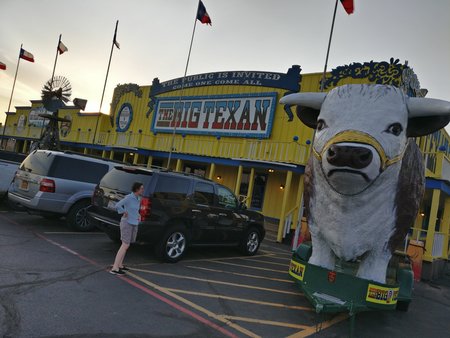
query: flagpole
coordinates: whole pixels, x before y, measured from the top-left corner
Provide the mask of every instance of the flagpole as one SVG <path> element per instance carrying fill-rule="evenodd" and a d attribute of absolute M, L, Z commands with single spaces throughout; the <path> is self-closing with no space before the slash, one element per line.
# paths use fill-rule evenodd
<path fill-rule="evenodd" d="M 18 60 L 16 68 L 15 76 L 14 78 L 12 90 L 9 102 L 8 107 L 6 114 L 5 124 L 3 128 L 2 139 L 1 143 L 3 144 L 4 138 L 7 122 L 8 116 L 8 112 L 9 112 L 13 96 L 15 85 L 19 67 L 20 59 L 20 53 L 22 49 L 23 44 L 21 44 Z M 5 149 L 6 149 L 6 145 L 2 148 Z"/>
<path fill-rule="evenodd" d="M 51 79 L 51 88 L 53 85 L 54 75 L 56 67 L 58 56 L 59 51 L 59 47 L 61 40 L 62 34 L 60 34 L 56 50 L 56 53 L 54 65 Z"/>
<path fill-rule="evenodd" d="M 93 145 L 95 142 L 95 138 L 98 126 L 101 110 L 103 100 L 106 86 L 109 73 L 110 66 L 112 58 L 114 48 L 118 25 L 119 20 L 116 21 L 115 31 L 111 48 L 111 50 L 108 65 L 105 80 L 102 95 L 99 110 L 99 114 L 97 118 L 96 125 L 92 142 Z"/>
<path fill-rule="evenodd" d="M 200 5 L 200 0 L 199 0 L 197 9 L 195 17 L 193 30 L 191 38 L 190 46 L 187 59 L 184 75 L 182 79 L 182 83 L 179 100 L 179 107 L 180 105 L 183 94 L 185 84 L 185 80 L 187 73 L 193 42 L 197 21 L 197 17 L 198 9 Z M 172 122 L 174 122 L 174 126 L 169 154 L 168 158 L 167 167 L 165 168 L 169 169 L 173 150 L 174 142 L 178 120 L 178 115 L 176 112 L 175 106 L 174 109 L 174 115 L 172 119 Z"/>
<path fill-rule="evenodd" d="M 327 51 L 324 69 L 321 83 L 320 90 L 322 93 L 324 90 L 325 81 L 326 75 L 327 65 L 328 61 L 330 48 L 331 44 L 334 27 L 335 19 L 337 10 L 338 2 L 340 0 L 336 0 L 334 11 L 331 28 L 330 34 Z"/>

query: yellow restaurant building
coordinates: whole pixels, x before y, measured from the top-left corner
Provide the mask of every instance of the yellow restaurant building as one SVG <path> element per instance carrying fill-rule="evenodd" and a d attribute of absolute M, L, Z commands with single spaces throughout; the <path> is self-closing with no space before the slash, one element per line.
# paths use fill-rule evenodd
<path fill-rule="evenodd" d="M 109 116 L 97 113 L 82 113 L 78 108 L 69 106 L 59 111 L 59 116 L 70 119 L 72 123 L 60 123 L 60 135 L 62 148 L 145 166 L 169 167 L 174 170 L 199 174 L 228 186 L 252 209 L 260 211 L 270 220 L 278 225 L 278 242 L 287 237 L 300 224 L 304 169 L 309 155 L 313 131 L 301 123 L 291 109 L 278 103 L 282 96 L 296 92 L 316 92 L 320 90 L 322 73 L 302 74 L 300 66 L 293 65 L 284 73 L 260 71 L 227 71 L 187 76 L 184 82 L 179 78 L 162 82 L 155 78 L 151 85 L 123 84 L 115 88 Z M 435 278 L 449 257 L 450 195 L 450 137 L 444 129 L 416 140 L 423 153 L 426 166 L 426 193 L 420 212 L 410 233 L 410 239 L 425 245 L 423 278 Z M 375 62 L 355 63 L 339 67 L 326 74 L 325 91 L 344 84 L 373 83 L 388 84 L 400 87 L 410 96 L 425 96 L 426 90 L 420 88 L 417 77 L 408 65 L 392 59 L 387 62 Z M 27 152 L 32 141 L 40 137 L 44 121 L 38 114 L 46 112 L 40 100 L 32 100 L 30 106 L 16 107 L 16 112 L 7 112 L 5 135 L 9 148 L 18 152 Z M 175 128 L 174 111 L 178 122 Z"/>

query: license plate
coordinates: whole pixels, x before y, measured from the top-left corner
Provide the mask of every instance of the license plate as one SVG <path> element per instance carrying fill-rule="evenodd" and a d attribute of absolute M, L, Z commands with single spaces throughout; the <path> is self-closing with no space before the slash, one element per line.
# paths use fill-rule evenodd
<path fill-rule="evenodd" d="M 111 209 L 115 210 L 116 208 L 115 209 L 116 205 L 116 202 L 112 201 L 109 201 L 107 205 L 108 210 L 109 209 Z"/>
<path fill-rule="evenodd" d="M 19 186 L 20 189 L 23 190 L 28 190 L 28 181 L 22 180 Z"/>

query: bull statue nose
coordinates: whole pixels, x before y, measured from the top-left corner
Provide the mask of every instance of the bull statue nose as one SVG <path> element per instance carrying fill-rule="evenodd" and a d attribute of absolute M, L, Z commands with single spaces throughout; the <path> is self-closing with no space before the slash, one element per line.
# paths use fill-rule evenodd
<path fill-rule="evenodd" d="M 329 147 L 326 154 L 327 161 L 332 165 L 340 167 L 344 166 L 349 167 L 356 169 L 362 169 L 368 166 L 372 162 L 373 156 L 372 151 L 369 149 L 364 147 L 348 146 L 342 146 L 334 144 Z"/>

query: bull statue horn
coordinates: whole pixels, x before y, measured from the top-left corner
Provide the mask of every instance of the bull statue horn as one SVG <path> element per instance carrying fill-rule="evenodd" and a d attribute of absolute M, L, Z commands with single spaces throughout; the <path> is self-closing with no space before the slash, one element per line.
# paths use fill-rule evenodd
<path fill-rule="evenodd" d="M 411 97 L 407 99 L 408 117 L 411 118 L 419 117 L 440 116 L 450 116 L 450 102 L 442 100 L 429 98 L 419 98 Z"/>
<path fill-rule="evenodd" d="M 292 94 L 285 96 L 280 99 L 280 104 L 291 105 L 297 105 L 305 107 L 314 108 L 312 109 L 320 110 L 323 102 L 327 94 L 322 92 L 318 93 L 309 92 L 307 93 L 298 93 Z"/>

